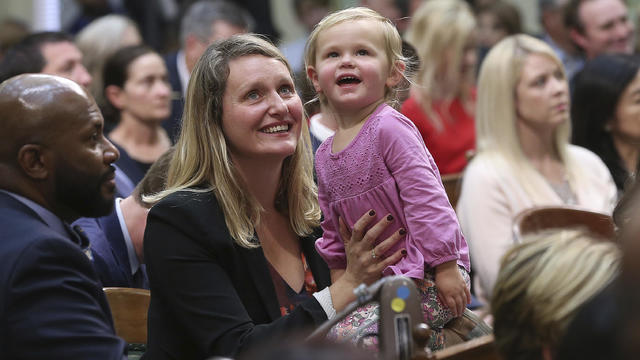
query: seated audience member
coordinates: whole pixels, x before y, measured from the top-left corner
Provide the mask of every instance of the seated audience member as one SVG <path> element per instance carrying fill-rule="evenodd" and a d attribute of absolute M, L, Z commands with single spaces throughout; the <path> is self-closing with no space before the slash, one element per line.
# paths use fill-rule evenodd
<path fill-rule="evenodd" d="M 305 66 L 304 61 L 304 51 L 307 39 L 316 24 L 325 16 L 330 12 L 330 0 L 294 0 L 293 5 L 298 22 L 303 26 L 305 33 L 298 38 L 289 42 L 284 43 L 280 45 L 280 49 L 290 63 L 295 74 L 301 73 L 304 77 Z"/>
<path fill-rule="evenodd" d="M 505 0 L 498 0 L 490 4 L 482 7 L 476 11 L 476 15 L 478 23 L 478 28 L 477 33 L 479 49 L 479 59 L 478 63 L 481 64 L 489 50 L 501 40 L 508 36 L 517 34 L 522 32 L 520 12 L 516 6 Z"/>
<path fill-rule="evenodd" d="M 512 235 L 513 220 L 522 210 L 541 205 L 570 205 L 610 214 L 617 198 L 615 186 L 608 170 L 599 157 L 586 149 L 568 144 L 570 126 L 568 85 L 561 62 L 546 43 L 527 35 L 515 35 L 505 39 L 492 48 L 481 67 L 478 86 L 478 100 L 476 116 L 476 128 L 478 139 L 478 152 L 465 171 L 457 211 L 462 229 L 469 242 L 476 295 L 482 303 L 488 304 L 498 271 L 499 259 L 514 242 Z"/>
<path fill-rule="evenodd" d="M 424 0 L 360 0 L 358 6 L 361 6 L 369 8 L 377 12 L 392 21 L 401 35 L 405 33 L 410 24 L 412 17 L 419 5 Z"/>
<path fill-rule="evenodd" d="M 67 34 L 59 32 L 40 32 L 28 36 L 9 50 L 0 63 L 0 82 L 13 76 L 25 73 L 39 73 L 62 76 L 88 88 L 92 79 L 82 63 L 83 58 L 82 54 L 73 42 L 72 38 Z M 116 195 L 124 197 L 128 196 L 135 186 L 129 178 L 120 170 L 116 166 Z"/>
<path fill-rule="evenodd" d="M 180 49 L 176 52 L 163 56 L 168 70 L 172 93 L 172 107 L 170 116 L 163 124 L 172 141 L 176 141 L 180 130 L 184 104 L 184 100 L 190 75 L 196 63 L 209 45 L 218 40 L 225 39 L 235 34 L 245 33 L 253 30 L 254 21 L 250 14 L 243 8 L 227 0 L 202 0 L 191 3 L 181 20 L 180 29 Z"/>
<path fill-rule="evenodd" d="M 121 15 L 112 14 L 98 18 L 85 27 L 76 35 L 75 40 L 76 44 L 84 56 L 83 63 L 91 75 L 92 79 L 90 90 L 98 105 L 104 112 L 106 100 L 104 97 L 102 74 L 105 61 L 119 49 L 128 46 L 138 45 L 142 44 L 142 38 L 136 24 L 130 19 Z M 105 126 L 109 131 L 116 125 L 107 121 Z"/>
<path fill-rule="evenodd" d="M 563 63 L 565 70 L 568 79 L 572 79 L 575 74 L 584 66 L 584 59 L 583 55 L 577 46 L 570 38 L 569 31 L 564 22 L 565 11 L 565 7 L 569 0 L 538 0 L 538 11 L 540 18 L 540 24 L 543 31 L 540 38 L 547 43 L 554 50 L 556 54 Z"/>
<path fill-rule="evenodd" d="M 148 280 L 144 266 L 143 247 L 143 238 L 148 212 L 152 204 L 145 201 L 144 197 L 158 193 L 164 189 L 169 163 L 173 154 L 173 148 L 171 148 L 152 165 L 147 173 L 136 187 L 131 195 L 125 198 L 116 197 L 113 211 L 109 215 L 99 218 L 80 218 L 73 223 L 74 226 L 80 226 L 90 241 L 93 255 L 94 266 L 103 287 L 115 287 L 148 288 Z"/>
<path fill-rule="evenodd" d="M 80 216 L 102 216 L 111 211 L 115 190 L 113 162 L 118 158 L 118 151 L 102 134 L 103 119 L 94 101 L 85 89 L 70 80 L 55 76 L 36 74 L 27 74 L 12 78 L 0 84 L 0 240 L 0 347 L 0 357 L 7 359 L 125 359 L 125 342 L 116 336 L 108 304 L 89 258 L 88 243 L 67 225 Z"/>
<path fill-rule="evenodd" d="M 633 54 L 634 25 L 629 15 L 629 10 L 626 4 L 626 0 L 569 0 L 564 8 L 565 14 L 564 20 L 571 39 L 584 54 L 587 59 L 592 59 L 602 54 L 610 53 Z"/>
<path fill-rule="evenodd" d="M 568 325 L 577 313 L 581 306 L 602 290 L 616 278 L 619 272 L 621 253 L 617 244 L 594 236 L 583 230 L 567 230 L 547 231 L 525 237 L 522 243 L 517 245 L 506 253 L 502 261 L 495 285 L 491 302 L 491 310 L 494 317 L 494 332 L 498 352 L 506 359 L 554 359 L 559 345 Z"/>
<path fill-rule="evenodd" d="M 411 22 L 406 39 L 416 50 L 421 66 L 417 73 L 409 98 L 402 105 L 401 112 L 415 123 L 441 174 L 456 173 L 462 171 L 467 164 L 467 154 L 475 149 L 475 137 L 474 124 L 476 52 L 475 35 L 476 21 L 468 5 L 463 0 L 432 0 L 424 3 L 416 12 Z"/>
<path fill-rule="evenodd" d="M 386 258 L 371 258 L 373 242 L 390 222 L 385 219 L 373 225 L 374 214 L 365 213 L 350 232 L 344 225 L 340 234 L 346 241 L 347 267 L 343 276 L 331 285 L 327 266 L 315 250 L 313 232 L 319 227 L 320 213 L 312 171 L 312 154 L 301 102 L 294 90 L 293 76 L 287 61 L 274 45 L 256 35 L 235 35 L 208 48 L 195 66 L 187 93 L 183 127 L 169 169 L 166 190 L 153 197 L 158 202 L 150 210 L 144 240 L 144 251 L 152 294 L 149 312 L 149 338 L 146 356 L 151 359 L 202 359 L 212 356 L 235 356 L 263 342 L 280 338 L 288 333 L 304 333 L 323 322 L 354 300 L 353 289 L 361 283 L 370 284 L 379 278 L 383 269 L 399 260 L 403 256 L 399 250 Z M 376 246 L 379 251 L 390 248 L 402 236 L 397 232 Z"/>
<path fill-rule="evenodd" d="M 170 88 L 167 78 L 167 70 L 161 57 L 149 47 L 142 45 L 121 48 L 106 61 L 103 74 L 104 92 L 109 107 L 114 110 L 110 112 L 115 114 L 117 125 L 108 135 L 122 154 L 117 164 L 129 177 L 136 184 L 140 181 L 151 165 L 155 161 L 170 148 L 171 143 L 167 134 L 161 125 L 170 113 Z"/>
<path fill-rule="evenodd" d="M 574 78 L 573 100 L 571 106 L 571 114 L 573 134 L 572 143 L 589 149 L 601 157 L 611 173 L 620 194 L 629 176 L 636 173 L 640 156 L 640 107 L 638 103 L 640 99 L 640 58 L 631 55 L 609 54 L 600 56 L 586 63 L 585 67 Z"/>
<path fill-rule="evenodd" d="M 73 42 L 72 36 L 59 32 L 41 32 L 29 35 L 8 50 L 0 63 L 0 82 L 19 74 L 30 73 L 39 73 L 56 75 L 70 79 L 85 87 L 89 87 L 92 78 L 82 63 L 83 55 Z"/>

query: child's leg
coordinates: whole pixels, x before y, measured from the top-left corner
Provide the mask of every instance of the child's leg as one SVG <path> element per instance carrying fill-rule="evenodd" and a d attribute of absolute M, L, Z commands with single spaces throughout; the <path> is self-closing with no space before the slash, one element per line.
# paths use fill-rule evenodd
<path fill-rule="evenodd" d="M 421 296 L 422 309 L 425 323 L 434 331 L 432 336 L 428 344 L 432 350 L 437 350 L 444 347 L 444 338 L 441 333 L 442 329 L 453 317 L 448 307 L 440 301 L 435 283 L 435 273 L 433 269 L 429 271 L 425 271 L 425 275 L 423 280 L 415 280 L 418 291 Z M 470 288 L 470 278 L 465 269 L 459 266 L 459 270 L 468 288 Z"/>

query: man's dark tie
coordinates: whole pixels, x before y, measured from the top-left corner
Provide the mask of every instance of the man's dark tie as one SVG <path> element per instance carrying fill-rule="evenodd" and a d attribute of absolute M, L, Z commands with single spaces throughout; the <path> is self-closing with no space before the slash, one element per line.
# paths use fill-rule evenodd
<path fill-rule="evenodd" d="M 72 228 L 65 224 L 74 242 L 76 242 L 79 246 L 85 255 L 93 262 L 93 257 L 90 245 L 90 241 L 82 228 L 78 225 L 73 226 Z"/>

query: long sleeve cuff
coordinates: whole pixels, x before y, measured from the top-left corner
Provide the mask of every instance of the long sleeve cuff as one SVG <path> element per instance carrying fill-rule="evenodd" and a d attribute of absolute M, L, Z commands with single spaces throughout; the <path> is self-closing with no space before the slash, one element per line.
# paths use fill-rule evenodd
<path fill-rule="evenodd" d="M 316 299 L 319 303 L 325 312 L 329 320 L 336 316 L 336 311 L 333 305 L 331 295 L 329 287 L 327 287 L 322 290 L 318 292 L 312 294 Z"/>

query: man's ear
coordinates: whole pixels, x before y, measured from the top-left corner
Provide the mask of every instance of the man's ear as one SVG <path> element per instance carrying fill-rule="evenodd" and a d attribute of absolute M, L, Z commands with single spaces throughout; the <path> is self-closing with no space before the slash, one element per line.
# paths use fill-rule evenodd
<path fill-rule="evenodd" d="M 588 46 L 589 41 L 584 34 L 580 33 L 578 30 L 574 29 L 570 29 L 569 34 L 571 40 L 581 48 L 583 49 L 583 50 L 587 48 Z"/>
<path fill-rule="evenodd" d="M 25 144 L 19 150 L 17 160 L 20 167 L 28 177 L 39 180 L 44 180 L 49 176 L 50 172 L 48 166 L 49 160 L 44 152 L 44 148 L 40 145 L 34 144 Z"/>
<path fill-rule="evenodd" d="M 123 90 L 118 86 L 114 85 L 110 85 L 105 88 L 104 92 L 107 99 L 112 105 L 118 109 L 122 109 L 124 106 Z"/>
<path fill-rule="evenodd" d="M 317 73 L 314 67 L 312 66 L 307 66 L 306 71 L 308 77 L 312 83 L 316 92 L 319 94 L 323 91 L 322 90 L 319 85 Z"/>
<path fill-rule="evenodd" d="M 387 77 L 386 86 L 392 88 L 398 85 L 402 81 L 404 77 L 404 73 L 406 66 L 404 61 L 396 61 L 396 64 L 392 67 L 388 79 Z"/>

